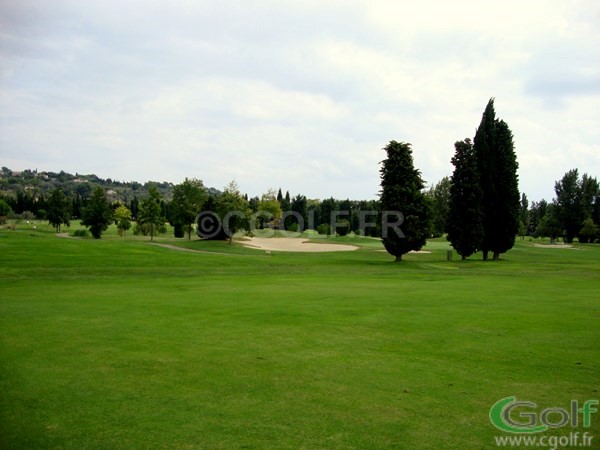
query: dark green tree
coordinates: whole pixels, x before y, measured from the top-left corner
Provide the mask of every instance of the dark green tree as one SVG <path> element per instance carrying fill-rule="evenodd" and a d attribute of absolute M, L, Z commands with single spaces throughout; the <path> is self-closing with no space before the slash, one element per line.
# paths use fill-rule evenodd
<path fill-rule="evenodd" d="M 55 188 L 52 192 L 48 201 L 48 208 L 46 216 L 50 224 L 59 232 L 62 224 L 69 226 L 71 217 L 71 206 L 72 204 L 70 200 L 63 192 L 61 188 Z"/>
<path fill-rule="evenodd" d="M 482 201 L 481 208 L 484 232 L 480 248 L 483 252 L 483 259 L 487 260 L 493 237 L 493 232 L 495 229 L 496 215 L 495 204 L 496 197 L 495 190 L 495 175 L 494 177 L 495 163 L 496 129 L 496 120 L 494 106 L 494 100 L 490 99 L 483 114 L 480 124 L 476 131 L 474 139 L 474 150 L 476 155 L 481 188 L 482 190 Z"/>
<path fill-rule="evenodd" d="M 3 199 L 0 199 L 0 216 L 5 216 L 5 217 L 11 214 L 12 213 L 12 209 L 8 203 Z"/>
<path fill-rule="evenodd" d="M 164 226 L 165 218 L 162 213 L 161 196 L 156 186 L 152 184 L 149 189 L 149 196 L 140 202 L 137 219 L 139 224 L 149 226 L 150 230 L 150 236 L 152 241 L 156 231 L 159 227 Z"/>
<path fill-rule="evenodd" d="M 583 221 L 583 225 L 579 233 L 579 243 L 593 243 L 596 239 L 599 233 L 599 227 L 594 222 L 592 218 L 588 218 Z"/>
<path fill-rule="evenodd" d="M 396 257 L 396 261 L 402 261 L 402 255 L 413 250 L 418 251 L 425 245 L 430 226 L 429 219 L 428 203 L 423 193 L 424 185 L 420 171 L 414 168 L 411 144 L 402 142 L 391 141 L 384 149 L 387 155 L 380 169 L 381 180 L 380 203 L 386 226 L 382 227 L 381 239 L 387 252 Z M 399 228 L 395 228 L 390 225 L 399 222 Z"/>
<path fill-rule="evenodd" d="M 236 182 L 232 181 L 225 187 L 223 192 L 216 202 L 216 209 L 222 221 L 223 229 L 229 240 L 230 245 L 236 232 L 238 232 L 244 229 L 248 229 L 248 221 L 251 213 L 248 205 L 248 201 L 241 194 Z"/>
<path fill-rule="evenodd" d="M 560 222 L 559 215 L 558 207 L 555 203 L 551 203 L 547 205 L 547 206 L 545 215 L 541 218 L 537 230 L 537 235 L 541 237 L 549 237 L 552 243 L 561 235 L 563 230 Z"/>
<path fill-rule="evenodd" d="M 113 219 L 113 213 L 110 204 L 107 199 L 103 188 L 97 187 L 93 192 L 86 205 L 82 210 L 82 217 L 81 224 L 89 228 L 92 235 L 95 239 L 100 239 L 103 231 L 106 231 Z"/>
<path fill-rule="evenodd" d="M 451 181 L 449 177 L 443 177 L 435 186 L 431 187 L 427 193 L 431 203 L 431 222 L 432 226 L 431 233 L 435 238 L 441 236 L 448 231 L 448 219 L 450 212 L 450 193 Z"/>
<path fill-rule="evenodd" d="M 581 201 L 582 215 L 584 220 L 590 218 L 592 218 L 594 209 L 594 204 L 600 193 L 600 186 L 596 178 L 590 176 L 586 173 L 584 173 L 581 179 L 580 185 L 581 187 Z"/>
<path fill-rule="evenodd" d="M 332 230 L 331 226 L 333 214 L 333 212 L 339 210 L 339 203 L 332 197 L 323 200 L 320 205 L 320 223 L 328 225 L 327 230 L 331 233 L 335 234 L 335 230 Z M 323 230 L 326 228 L 320 228 Z"/>
<path fill-rule="evenodd" d="M 450 194 L 450 204 L 448 222 L 448 233 L 447 238 L 453 247 L 461 256 L 463 260 L 478 251 L 483 240 L 482 193 L 477 165 L 477 160 L 471 140 L 467 138 L 463 141 L 456 141 L 455 146 L 455 154 L 451 161 L 455 168 L 451 179 Z"/>
<path fill-rule="evenodd" d="M 530 219 L 529 207 L 529 203 L 526 194 L 522 192 L 521 197 L 519 219 L 519 233 L 523 240 L 528 231 L 528 227 Z"/>
<path fill-rule="evenodd" d="M 482 191 L 483 228 L 484 232 L 481 248 L 484 260 L 488 260 L 488 252 L 492 251 L 494 260 L 499 259 L 499 255 L 513 247 L 518 230 L 520 203 L 519 198 L 517 169 L 518 165 L 515 153 L 512 133 L 505 121 L 496 119 L 493 97 L 487 104 L 474 139 L 474 148 L 477 158 L 479 175 Z"/>
<path fill-rule="evenodd" d="M 307 219 L 308 215 L 308 202 L 306 196 L 298 194 L 291 200 L 291 211 L 295 212 L 296 217 L 292 216 L 288 216 L 286 219 L 286 229 L 290 229 L 289 226 L 295 223 L 298 223 L 297 231 L 304 231 L 300 229 L 301 224 L 305 230 L 308 225 Z"/>
<path fill-rule="evenodd" d="M 290 211 L 291 207 L 291 200 L 290 196 L 289 191 L 286 191 L 286 193 L 282 200 L 280 202 L 281 208 L 283 212 Z"/>
<path fill-rule="evenodd" d="M 217 211 L 217 202 L 214 196 L 210 195 L 203 207 L 203 208 L 198 217 L 197 228 L 197 233 L 200 238 L 208 240 L 225 240 L 227 237 L 222 225 L 222 220 Z"/>
<path fill-rule="evenodd" d="M 555 201 L 557 218 L 561 227 L 565 234 L 565 241 L 571 243 L 580 230 L 584 218 L 581 197 L 581 187 L 579 183 L 578 169 L 572 169 L 566 173 L 561 180 L 555 183 L 555 192 L 556 196 Z"/>
<path fill-rule="evenodd" d="M 193 224 L 208 196 L 202 181 L 197 179 L 190 179 L 186 178 L 183 183 L 176 185 L 173 189 L 173 197 L 170 204 L 172 225 L 181 224 L 188 235 L 188 240 L 191 240 L 191 233 L 193 228 Z"/>
<path fill-rule="evenodd" d="M 532 236 L 537 237 L 539 236 L 538 231 L 539 224 L 541 220 L 545 215 L 548 204 L 546 200 L 543 199 L 538 202 L 532 202 L 529 212 L 529 218 L 528 233 Z"/>
<path fill-rule="evenodd" d="M 496 211 L 497 222 L 494 228 L 494 233 L 490 249 L 493 253 L 494 260 L 499 259 L 499 255 L 508 251 L 514 246 L 519 227 L 520 199 L 517 170 L 518 165 L 514 149 L 513 134 L 506 122 L 500 119 L 497 123 L 497 132 L 495 192 L 497 200 Z"/>
<path fill-rule="evenodd" d="M 136 195 L 130 202 L 130 207 L 131 215 L 134 220 L 136 220 L 139 210 L 139 201 Z"/>

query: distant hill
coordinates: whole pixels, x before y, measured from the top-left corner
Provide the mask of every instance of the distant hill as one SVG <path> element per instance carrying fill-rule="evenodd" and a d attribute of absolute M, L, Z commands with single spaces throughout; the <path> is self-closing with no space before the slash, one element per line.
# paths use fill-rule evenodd
<path fill-rule="evenodd" d="M 166 181 L 160 182 L 148 181 L 143 184 L 136 181 L 124 182 L 110 179 L 103 179 L 93 174 L 84 175 L 76 173 L 75 175 L 62 171 L 58 173 L 33 170 L 14 171 L 6 167 L 2 167 L 0 175 L 0 197 L 12 197 L 24 193 L 36 197 L 43 195 L 57 187 L 61 188 L 65 193 L 73 197 L 79 196 L 83 199 L 88 198 L 94 188 L 100 186 L 105 190 L 110 201 L 120 200 L 128 205 L 136 197 L 140 199 L 146 196 L 151 185 L 155 185 L 165 200 L 171 200 L 174 184 Z M 220 191 L 213 188 L 207 188 L 210 193 L 216 194 Z"/>

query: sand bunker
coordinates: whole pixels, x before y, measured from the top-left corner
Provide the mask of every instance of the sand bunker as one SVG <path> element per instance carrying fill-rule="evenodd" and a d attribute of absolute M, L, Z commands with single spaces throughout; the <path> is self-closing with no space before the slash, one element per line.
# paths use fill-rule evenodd
<path fill-rule="evenodd" d="M 245 239 L 241 243 L 247 247 L 271 251 L 300 252 L 323 252 L 346 251 L 352 251 L 358 249 L 356 246 L 343 244 L 318 243 L 310 242 L 304 238 L 267 238 L 254 237 Z"/>
<path fill-rule="evenodd" d="M 533 243 L 535 244 L 530 244 L 534 247 L 541 248 L 551 248 L 570 249 L 577 249 L 572 246 L 573 245 L 567 244 L 543 244 Z"/>

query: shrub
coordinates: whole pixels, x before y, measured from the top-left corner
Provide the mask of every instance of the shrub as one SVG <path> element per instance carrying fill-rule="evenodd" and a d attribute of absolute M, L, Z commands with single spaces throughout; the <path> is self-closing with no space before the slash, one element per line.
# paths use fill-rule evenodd
<path fill-rule="evenodd" d="M 340 236 L 346 236 L 350 230 L 350 224 L 348 220 L 344 219 L 342 219 L 339 223 L 339 225 L 336 230 L 337 234 Z"/>
<path fill-rule="evenodd" d="M 321 223 L 316 229 L 319 235 L 329 235 L 330 233 L 330 225 L 325 223 Z"/>
<path fill-rule="evenodd" d="M 73 236 L 78 237 L 87 237 L 89 234 L 87 229 L 78 229 L 80 230 L 76 230 L 73 232 Z"/>

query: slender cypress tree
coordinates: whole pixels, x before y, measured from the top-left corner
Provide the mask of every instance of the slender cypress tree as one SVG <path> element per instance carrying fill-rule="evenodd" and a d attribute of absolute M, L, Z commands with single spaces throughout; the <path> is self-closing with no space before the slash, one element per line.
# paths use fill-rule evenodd
<path fill-rule="evenodd" d="M 402 261 L 402 255 L 412 250 L 418 251 L 425 245 L 429 228 L 429 205 L 423 192 L 424 184 L 419 170 L 414 168 L 411 147 L 410 143 L 391 141 L 384 149 L 387 153 L 387 158 L 383 162 L 380 170 L 381 178 L 381 190 L 380 194 L 382 213 L 400 211 L 404 218 L 400 227 L 401 233 L 397 233 L 391 229 L 382 228 L 382 241 L 388 253 L 396 257 L 396 261 Z"/>
<path fill-rule="evenodd" d="M 482 208 L 481 210 L 482 195 L 476 157 L 471 140 L 467 138 L 463 141 L 456 141 L 455 146 L 455 154 L 451 161 L 455 168 L 451 179 L 450 194 L 450 211 L 448 221 L 448 233 L 447 238 L 451 243 L 452 247 L 465 259 L 480 249 L 483 238 Z"/>
<path fill-rule="evenodd" d="M 497 216 L 494 228 L 494 234 L 490 242 L 490 249 L 493 253 L 494 260 L 499 259 L 499 255 L 511 249 L 514 245 L 519 226 L 520 206 L 520 197 L 517 172 L 518 166 L 514 150 L 513 135 L 507 124 L 502 120 L 497 120 L 496 125 L 497 141 L 494 176 L 496 199 L 495 211 Z"/>
<path fill-rule="evenodd" d="M 484 232 L 481 248 L 484 260 L 488 260 L 488 252 L 492 251 L 495 259 L 499 259 L 499 254 L 503 253 L 512 248 L 518 230 L 519 212 L 519 199 L 517 170 L 518 166 L 514 149 L 512 133 L 505 121 L 495 119 L 494 101 L 492 97 L 487 104 L 474 139 L 474 150 L 476 155 L 482 193 L 483 228 Z"/>
<path fill-rule="evenodd" d="M 483 217 L 483 227 L 484 233 L 481 245 L 484 260 L 488 260 L 488 253 L 490 249 L 492 237 L 496 219 L 495 204 L 496 199 L 494 178 L 494 150 L 496 143 L 496 125 L 494 105 L 494 100 L 492 97 L 489 101 L 483 114 L 480 125 L 477 129 L 473 145 L 476 156 L 482 194 L 482 199 L 481 210 Z"/>

